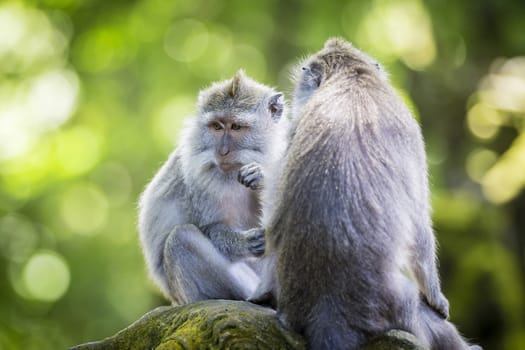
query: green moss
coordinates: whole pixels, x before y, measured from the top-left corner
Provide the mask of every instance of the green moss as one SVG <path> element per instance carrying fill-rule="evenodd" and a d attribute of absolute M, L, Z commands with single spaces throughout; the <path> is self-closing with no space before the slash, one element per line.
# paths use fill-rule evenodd
<path fill-rule="evenodd" d="M 120 349 L 149 349 L 164 350 L 187 349 L 288 349 L 295 350 L 304 349 L 304 342 L 300 336 L 285 330 L 275 317 L 275 311 L 246 302 L 234 301 L 211 300 L 175 307 L 161 307 L 152 311 L 125 329 L 113 336 L 102 341 L 85 344 L 71 348 L 75 350 Z"/>
<path fill-rule="evenodd" d="M 415 336 L 409 333 L 399 330 L 391 330 L 382 335 L 372 339 L 364 346 L 362 350 L 428 350 L 427 348 L 423 346 Z"/>
<path fill-rule="evenodd" d="M 260 349 L 305 350 L 305 343 L 301 336 L 284 328 L 278 321 L 273 310 L 242 301 L 210 300 L 176 307 L 160 307 L 150 312 L 128 327 L 115 335 L 99 342 L 95 342 L 76 346 L 70 350 L 132 350 L 153 349 L 157 350 L 216 349 Z M 388 349 L 411 350 L 424 350 L 415 337 L 405 332 L 394 330 L 373 339 L 363 349 L 368 350 L 384 350 Z"/>

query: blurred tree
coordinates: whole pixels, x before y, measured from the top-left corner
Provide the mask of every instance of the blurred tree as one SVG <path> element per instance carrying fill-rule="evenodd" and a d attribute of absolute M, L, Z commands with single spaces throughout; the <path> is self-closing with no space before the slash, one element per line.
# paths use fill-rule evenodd
<path fill-rule="evenodd" d="M 427 142 L 432 183 L 435 227 L 440 245 L 441 272 L 444 289 L 451 302 L 452 319 L 464 333 L 489 349 L 515 349 L 525 347 L 525 83 L 525 4 L 521 0 L 464 2 L 449 2 L 412 0 L 338 1 L 183 1 L 142 0 L 128 1 L 64 0 L 5 1 L 0 4 L 0 285 L 0 349 L 56 349 L 110 335 L 156 305 L 167 303 L 148 280 L 136 235 L 136 202 L 141 190 L 176 143 L 184 117 L 192 114 L 197 92 L 212 81 L 229 77 L 241 66 L 254 78 L 290 91 L 289 69 L 302 55 L 318 50 L 328 36 L 342 35 L 383 62 L 400 93 L 413 108 L 421 122 Z"/>

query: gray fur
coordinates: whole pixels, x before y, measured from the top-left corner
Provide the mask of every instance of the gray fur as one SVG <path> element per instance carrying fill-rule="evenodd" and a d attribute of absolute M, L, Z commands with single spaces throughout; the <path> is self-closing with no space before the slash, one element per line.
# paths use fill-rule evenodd
<path fill-rule="evenodd" d="M 322 50 L 305 61 L 296 85 L 292 136 L 277 190 L 279 196 L 275 210 L 267 215 L 267 249 L 275 256 L 278 308 L 282 321 L 297 331 L 304 333 L 311 349 L 357 349 L 370 337 L 394 328 L 412 332 L 433 349 L 467 349 L 468 345 L 448 320 L 448 302 L 441 292 L 437 273 L 434 236 L 431 226 L 426 158 L 420 128 L 407 108 L 391 87 L 385 74 L 373 60 L 342 39 L 329 39 Z M 273 277 L 270 273 L 263 281 L 257 293 L 267 291 Z M 417 284 L 405 277 L 406 270 L 414 274 Z"/>
<path fill-rule="evenodd" d="M 198 115 L 189 121 L 181 136 L 179 145 L 155 176 L 141 196 L 139 212 L 139 231 L 144 254 L 151 276 L 165 294 L 175 303 L 185 303 L 206 299 L 247 299 L 259 281 L 260 259 L 256 257 L 264 252 L 264 233 L 259 229 L 261 208 L 264 204 L 260 194 L 264 176 L 279 163 L 286 145 L 287 118 L 280 118 L 284 107 L 282 94 L 247 77 L 243 72 L 239 71 L 232 79 L 216 83 L 200 93 L 198 103 Z M 242 126 L 241 130 L 235 130 L 233 125 Z"/>

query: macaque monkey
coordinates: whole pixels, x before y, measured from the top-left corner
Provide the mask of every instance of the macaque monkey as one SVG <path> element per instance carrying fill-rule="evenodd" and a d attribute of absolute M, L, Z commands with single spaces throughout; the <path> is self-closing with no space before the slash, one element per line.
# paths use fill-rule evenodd
<path fill-rule="evenodd" d="M 329 39 L 322 50 L 307 59 L 299 72 L 294 97 L 291 139 L 277 185 L 277 202 L 270 213 L 265 213 L 268 257 L 275 260 L 275 272 L 265 276 L 257 293 L 262 293 L 275 278 L 278 312 L 283 323 L 305 335 L 310 349 L 359 349 L 371 337 L 395 328 L 413 333 L 426 345 L 434 349 L 452 350 L 470 348 L 448 320 L 449 304 L 441 291 L 436 263 L 435 240 L 431 224 L 426 156 L 420 128 L 408 109 L 392 88 L 385 73 L 377 62 L 342 39 Z"/>
<path fill-rule="evenodd" d="M 261 209 L 265 204 L 261 194 L 265 177 L 279 162 L 286 146 L 287 134 L 287 119 L 283 117 L 285 106 L 282 94 L 247 77 L 243 72 L 239 70 L 232 79 L 219 82 L 200 92 L 197 105 L 198 109 L 197 117 L 191 119 L 182 133 L 179 145 L 146 188 L 140 200 L 139 227 L 141 243 L 150 273 L 162 290 L 173 302 L 181 304 L 207 299 L 225 299 L 244 300 L 249 298 L 258 284 L 261 267 L 259 256 L 264 252 L 265 242 L 263 231 L 258 229 Z"/>

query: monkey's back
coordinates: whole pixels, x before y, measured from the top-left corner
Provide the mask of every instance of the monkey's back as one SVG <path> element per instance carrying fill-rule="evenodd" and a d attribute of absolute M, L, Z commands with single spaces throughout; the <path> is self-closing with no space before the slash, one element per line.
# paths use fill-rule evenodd
<path fill-rule="evenodd" d="M 339 86 L 321 87 L 304 108 L 290 147 L 281 185 L 283 196 L 269 231 L 269 239 L 276 251 L 279 288 L 279 309 L 291 326 L 300 331 L 315 332 L 317 327 L 359 328 L 366 334 L 379 332 L 392 327 L 399 312 L 406 312 L 406 300 L 402 294 L 404 280 L 400 270 L 406 250 L 413 242 L 415 222 L 426 199 L 422 184 L 426 184 L 426 169 L 423 146 L 419 128 L 397 96 L 389 89 L 365 89 L 347 84 L 346 80 Z"/>

